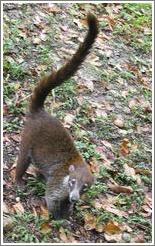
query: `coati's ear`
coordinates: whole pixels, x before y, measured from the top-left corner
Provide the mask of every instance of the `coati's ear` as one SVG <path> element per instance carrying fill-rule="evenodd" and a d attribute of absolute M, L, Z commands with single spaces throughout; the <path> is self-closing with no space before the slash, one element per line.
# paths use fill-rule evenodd
<path fill-rule="evenodd" d="M 75 170 L 75 166 L 74 165 L 70 165 L 69 168 L 69 172 L 74 172 Z"/>

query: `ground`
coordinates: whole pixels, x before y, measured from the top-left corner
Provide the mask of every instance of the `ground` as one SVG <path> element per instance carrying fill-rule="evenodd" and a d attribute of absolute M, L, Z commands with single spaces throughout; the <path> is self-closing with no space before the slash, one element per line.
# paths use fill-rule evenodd
<path fill-rule="evenodd" d="M 131 242 L 147 243 L 152 241 L 151 230 L 151 192 L 152 184 L 151 175 L 152 171 L 151 120 L 152 111 L 151 102 L 152 93 L 151 88 L 151 7 L 151 3 L 95 4 L 71 4 L 67 3 L 53 4 L 41 4 L 31 3 L 23 4 L 4 3 L 4 47 L 4 148 L 3 174 L 4 196 L 4 242 L 18 243 L 31 242 L 57 243 L 58 242 L 71 243 L 75 242 L 80 243 Z M 82 41 L 87 30 L 86 16 L 87 12 L 95 13 L 99 21 L 100 32 L 95 44 L 88 57 L 74 77 L 50 94 L 46 102 L 47 111 L 57 116 L 71 133 L 78 148 L 84 156 L 96 178 L 95 184 L 87 190 L 75 208 L 74 213 L 68 221 L 54 221 L 48 214 L 47 210 L 41 202 L 44 195 L 45 184 L 36 177 L 35 169 L 31 167 L 25 176 L 27 183 L 25 190 L 21 192 L 14 182 L 16 161 L 19 148 L 20 136 L 28 106 L 29 98 L 36 83 L 42 76 L 53 69 L 57 69 L 69 59 Z"/>

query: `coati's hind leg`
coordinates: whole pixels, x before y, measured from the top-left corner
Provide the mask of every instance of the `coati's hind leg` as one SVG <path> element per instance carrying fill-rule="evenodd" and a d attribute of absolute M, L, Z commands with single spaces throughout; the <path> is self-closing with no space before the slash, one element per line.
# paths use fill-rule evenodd
<path fill-rule="evenodd" d="M 21 147 L 17 162 L 16 171 L 16 182 L 19 184 L 23 183 L 22 182 L 22 177 L 27 169 L 30 163 L 31 158 L 30 157 L 30 150 L 28 145 L 22 145 L 22 147 Z"/>

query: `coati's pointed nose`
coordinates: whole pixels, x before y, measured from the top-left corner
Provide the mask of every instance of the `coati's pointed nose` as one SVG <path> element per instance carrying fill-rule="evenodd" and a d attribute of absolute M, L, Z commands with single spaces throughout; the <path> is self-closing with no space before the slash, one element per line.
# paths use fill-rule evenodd
<path fill-rule="evenodd" d="M 72 200 L 70 201 L 74 203 L 78 201 L 79 200 L 75 197 L 73 197 L 69 200 Z"/>
<path fill-rule="evenodd" d="M 79 196 L 72 195 L 70 198 L 70 202 L 74 203 L 78 201 L 79 200 Z"/>

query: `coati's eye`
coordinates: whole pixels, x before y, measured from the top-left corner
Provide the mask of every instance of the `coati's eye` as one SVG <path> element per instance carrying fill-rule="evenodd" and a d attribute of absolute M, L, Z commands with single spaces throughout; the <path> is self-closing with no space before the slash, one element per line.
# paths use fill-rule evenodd
<path fill-rule="evenodd" d="M 75 184 L 76 180 L 74 179 L 70 180 L 69 181 L 69 186 L 71 187 Z"/>

